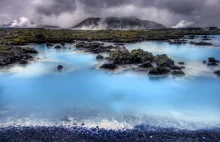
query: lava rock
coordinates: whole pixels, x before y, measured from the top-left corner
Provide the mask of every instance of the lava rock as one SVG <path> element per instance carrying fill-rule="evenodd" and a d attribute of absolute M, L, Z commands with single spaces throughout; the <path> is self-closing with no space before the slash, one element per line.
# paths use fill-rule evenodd
<path fill-rule="evenodd" d="M 46 43 L 46 46 L 53 46 L 53 44 L 51 43 Z"/>
<path fill-rule="evenodd" d="M 149 75 L 164 75 L 169 73 L 170 71 L 170 69 L 166 67 L 156 67 L 158 68 L 151 69 L 149 73 Z"/>
<path fill-rule="evenodd" d="M 219 76 L 220 76 L 220 70 L 216 71 L 213 73 Z"/>
<path fill-rule="evenodd" d="M 153 66 L 150 61 L 147 61 L 145 62 L 138 67 L 145 68 L 153 68 Z"/>
<path fill-rule="evenodd" d="M 18 63 L 23 64 L 28 64 L 28 61 L 24 60 L 22 60 Z"/>
<path fill-rule="evenodd" d="M 217 62 L 210 62 L 206 65 L 211 66 L 217 66 L 218 65 Z"/>
<path fill-rule="evenodd" d="M 104 64 L 100 67 L 100 68 L 112 70 L 114 70 L 118 67 L 113 63 L 106 63 Z"/>
<path fill-rule="evenodd" d="M 182 62 L 177 63 L 180 65 L 184 65 L 186 63 Z"/>
<path fill-rule="evenodd" d="M 63 42 L 61 42 L 60 45 L 64 46 L 66 44 Z"/>
<path fill-rule="evenodd" d="M 39 52 L 33 48 L 29 47 L 25 47 L 21 49 L 23 49 L 24 52 L 25 50 L 25 53 L 30 53 L 35 54 Z"/>
<path fill-rule="evenodd" d="M 202 46 L 202 45 L 206 46 L 213 45 L 212 43 L 203 42 L 199 42 L 194 44 L 197 45 Z"/>
<path fill-rule="evenodd" d="M 62 65 L 58 65 L 57 68 L 58 70 L 62 70 L 63 68 L 63 66 Z"/>
<path fill-rule="evenodd" d="M 171 73 L 174 75 L 184 75 L 186 74 L 182 71 L 180 70 L 176 70 Z"/>
<path fill-rule="evenodd" d="M 217 60 L 213 57 L 211 57 L 207 59 L 209 60 L 207 61 L 212 62 L 217 62 Z"/>
<path fill-rule="evenodd" d="M 59 45 L 58 45 L 53 48 L 57 49 L 59 49 L 63 48 Z"/>
<path fill-rule="evenodd" d="M 173 70 L 181 70 L 181 67 L 174 65 L 172 65 L 171 68 Z"/>
<path fill-rule="evenodd" d="M 103 60 L 105 58 L 101 55 L 99 55 L 95 58 L 98 60 Z"/>

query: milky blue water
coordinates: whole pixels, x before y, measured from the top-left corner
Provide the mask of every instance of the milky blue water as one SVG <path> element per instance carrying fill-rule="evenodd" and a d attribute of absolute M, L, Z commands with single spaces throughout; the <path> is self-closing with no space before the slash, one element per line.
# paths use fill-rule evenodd
<path fill-rule="evenodd" d="M 81 123 L 85 123 L 84 127 L 93 127 L 98 126 L 109 129 L 132 128 L 139 124 L 143 124 L 162 127 L 171 127 L 183 129 L 195 129 L 211 127 L 216 127 L 220 128 L 220 78 L 213 74 L 214 70 L 219 70 L 220 66 L 214 67 L 208 67 L 201 62 L 212 56 L 220 60 L 220 36 L 216 36 L 211 42 L 215 44 L 212 46 L 196 46 L 188 44 L 184 45 L 170 45 L 165 42 L 144 42 L 124 45 L 130 50 L 140 48 L 151 52 L 155 55 L 160 54 L 166 54 L 177 62 L 182 61 L 186 63 L 186 69 L 182 70 L 187 74 L 183 77 L 174 77 L 170 75 L 166 77 L 151 77 L 146 74 L 148 73 L 131 71 L 119 72 L 111 72 L 97 69 L 101 61 L 96 61 L 96 55 L 75 51 L 74 44 L 68 44 L 61 50 L 56 50 L 52 47 L 47 47 L 44 45 L 31 45 L 40 52 L 37 56 L 41 60 L 34 61 L 26 65 L 15 65 L 0 70 L 0 127 L 4 127 L 17 125 L 28 126 L 26 125 L 40 126 L 61 125 L 70 126 L 81 125 Z M 55 67 L 60 64 L 64 65 L 64 71 L 58 72 Z"/>

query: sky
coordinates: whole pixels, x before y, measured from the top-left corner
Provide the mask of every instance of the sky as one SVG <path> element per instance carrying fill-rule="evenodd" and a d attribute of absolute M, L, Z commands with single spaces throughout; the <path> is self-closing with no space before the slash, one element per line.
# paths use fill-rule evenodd
<path fill-rule="evenodd" d="M 220 27 L 220 0 L 0 0 L 0 25 L 5 24 L 11 23 L 12 26 L 29 27 L 33 27 L 37 25 L 54 25 L 59 26 L 63 28 L 68 28 L 73 26 L 80 22 L 86 18 L 91 17 L 107 17 L 111 16 L 118 17 L 131 16 L 135 16 L 143 20 L 149 20 L 157 22 L 162 24 L 167 27 L 171 27 L 175 28 L 193 26 L 216 26 Z"/>

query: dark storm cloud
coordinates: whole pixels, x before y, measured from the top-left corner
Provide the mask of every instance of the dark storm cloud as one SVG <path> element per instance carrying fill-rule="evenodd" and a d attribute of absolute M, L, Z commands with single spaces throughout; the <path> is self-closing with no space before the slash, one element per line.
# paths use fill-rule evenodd
<path fill-rule="evenodd" d="M 52 21 L 56 24 L 62 23 L 54 20 L 68 20 L 74 24 L 85 18 L 92 16 L 98 17 L 99 16 L 103 17 L 108 16 L 136 16 L 142 19 L 151 20 L 162 23 L 170 27 L 177 24 L 179 22 L 184 20 L 189 22 L 193 22 L 197 25 L 212 26 L 214 25 L 219 26 L 220 22 L 220 0 L 18 0 L 0 0 L 0 20 L 6 19 L 10 17 L 13 19 L 17 18 L 18 19 L 23 16 L 30 18 L 31 20 L 47 22 L 48 23 L 52 17 Z"/>
<path fill-rule="evenodd" d="M 59 0 L 49 0 L 51 1 L 47 2 L 41 4 L 36 7 L 37 14 L 38 13 L 48 15 L 58 15 L 63 12 L 72 11 L 74 11 L 76 7 L 76 1 L 74 0 L 63 0 L 65 1 Z"/>

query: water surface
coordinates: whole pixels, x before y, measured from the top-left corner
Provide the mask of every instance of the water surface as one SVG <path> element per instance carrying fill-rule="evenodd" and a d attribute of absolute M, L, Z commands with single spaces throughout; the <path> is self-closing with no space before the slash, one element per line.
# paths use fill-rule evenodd
<path fill-rule="evenodd" d="M 15 125 L 30 126 L 49 126 L 53 125 L 78 126 L 84 123 L 84 127 L 95 127 L 97 126 L 110 129 L 132 128 L 140 124 L 170 128 L 171 127 L 183 129 L 192 129 L 220 127 L 220 86 L 219 88 L 220 78 L 213 74 L 214 71 L 220 69 L 220 66 L 216 67 L 208 67 L 201 62 L 212 56 L 220 60 L 220 53 L 219 36 L 215 36 L 213 40 L 214 46 L 196 46 L 188 44 L 184 45 L 170 45 L 165 42 L 144 42 L 124 45 L 130 50 L 140 48 L 155 54 L 166 54 L 177 62 L 182 61 L 186 62 L 186 69 L 182 70 L 186 73 L 186 77 L 175 77 L 171 76 L 163 77 L 151 77 L 143 72 L 127 71 L 119 73 L 114 73 L 97 69 L 98 62 L 95 55 L 76 51 L 74 45 L 68 44 L 61 50 L 56 50 L 52 47 L 47 47 L 44 45 L 31 45 L 39 51 L 38 57 L 42 60 L 32 62 L 27 65 L 15 65 L 11 67 L 1 69 L 0 74 L 0 127 L 5 127 Z M 58 72 L 55 67 L 61 63 L 64 67 L 64 71 Z"/>

